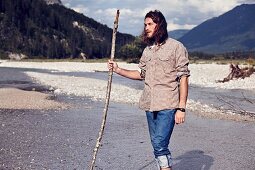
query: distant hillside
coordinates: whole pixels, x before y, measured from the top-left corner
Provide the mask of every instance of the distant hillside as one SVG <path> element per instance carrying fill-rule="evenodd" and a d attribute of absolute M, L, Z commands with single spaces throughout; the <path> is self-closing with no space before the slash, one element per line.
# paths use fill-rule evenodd
<path fill-rule="evenodd" d="M 176 30 L 170 31 L 168 33 L 169 37 L 173 38 L 174 39 L 178 39 L 185 35 L 189 30 L 185 29 L 180 29 Z"/>
<path fill-rule="evenodd" d="M 78 57 L 82 54 L 88 58 L 101 58 L 110 56 L 111 48 L 112 30 L 105 25 L 99 23 L 94 20 L 61 5 L 55 4 L 47 5 L 45 1 L 50 2 L 50 0 L 0 0 L 0 54 L 6 54 L 6 52 L 18 53 L 22 53 L 32 58 L 67 58 L 71 57 L 74 58 Z M 136 38 L 131 35 L 127 34 L 118 33 L 116 41 L 116 51 L 126 44 L 132 42 Z M 53 2 L 62 2 L 57 0 L 56 0 Z"/>
<path fill-rule="evenodd" d="M 191 51 L 199 51 L 209 53 L 220 53 L 234 51 L 244 51 L 255 50 L 255 4 L 245 4 L 236 7 L 228 12 L 218 17 L 208 20 L 194 28 L 178 40 L 184 43 L 187 48 Z"/>

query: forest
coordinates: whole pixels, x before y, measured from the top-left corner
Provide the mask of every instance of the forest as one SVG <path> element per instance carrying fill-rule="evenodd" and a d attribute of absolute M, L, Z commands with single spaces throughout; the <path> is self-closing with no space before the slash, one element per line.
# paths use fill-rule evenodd
<path fill-rule="evenodd" d="M 56 58 L 78 58 L 82 52 L 86 58 L 101 58 L 110 56 L 111 46 L 112 30 L 105 25 L 99 23 L 94 20 L 61 5 L 53 4 L 55 5 L 48 5 L 42 0 L 0 0 L 0 49 L 1 59 L 7 56 L 6 52 L 17 53 L 21 53 L 32 58 L 49 58 L 47 59 Z M 121 47 L 134 41 L 135 37 L 128 34 L 117 33 L 116 50 L 119 51 Z"/>

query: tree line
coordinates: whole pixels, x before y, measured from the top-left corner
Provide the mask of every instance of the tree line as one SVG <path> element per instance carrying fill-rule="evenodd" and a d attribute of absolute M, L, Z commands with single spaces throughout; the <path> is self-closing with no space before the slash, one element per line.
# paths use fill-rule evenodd
<path fill-rule="evenodd" d="M 42 0 L 0 0 L 0 51 L 3 55 L 4 52 L 23 53 L 31 58 L 77 58 L 83 52 L 87 58 L 101 58 L 110 56 L 111 48 L 112 29 L 109 28 L 105 25 L 99 23 L 94 20 L 76 12 L 61 5 L 53 4 L 55 5 L 48 5 Z M 133 35 L 118 33 L 116 43 L 116 50 L 119 51 L 121 47 L 128 43 L 132 42 L 135 38 Z M 79 26 L 73 24 L 78 22 Z"/>

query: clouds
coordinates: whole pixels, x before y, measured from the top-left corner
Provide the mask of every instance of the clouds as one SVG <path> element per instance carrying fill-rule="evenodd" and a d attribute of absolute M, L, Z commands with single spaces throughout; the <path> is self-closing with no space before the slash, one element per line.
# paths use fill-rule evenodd
<path fill-rule="evenodd" d="M 161 11 L 164 15 L 168 23 L 168 30 L 181 29 L 190 29 L 210 18 L 218 16 L 230 10 L 236 6 L 245 3 L 253 4 L 255 1 L 253 0 L 229 0 L 225 1 L 219 0 L 156 0 L 124 0 L 126 1 L 118 0 L 96 0 L 98 1 L 90 0 L 62 0 L 62 2 L 66 7 L 71 8 L 78 12 L 82 13 L 87 16 L 94 19 L 99 22 L 105 24 L 111 28 L 113 25 L 114 17 L 118 8 L 120 10 L 119 31 L 125 33 L 129 33 L 134 35 L 138 35 L 142 32 L 143 28 L 143 21 L 145 14 L 151 10 L 157 9 Z"/>

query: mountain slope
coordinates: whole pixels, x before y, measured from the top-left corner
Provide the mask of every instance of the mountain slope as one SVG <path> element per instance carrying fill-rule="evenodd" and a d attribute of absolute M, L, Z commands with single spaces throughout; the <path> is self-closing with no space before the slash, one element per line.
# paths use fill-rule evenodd
<path fill-rule="evenodd" d="M 0 53 L 6 52 L 21 53 L 25 54 L 31 58 L 35 57 L 48 58 L 70 58 L 68 57 L 76 58 L 82 53 L 88 58 L 101 58 L 110 56 L 111 46 L 112 30 L 105 25 L 99 23 L 94 20 L 76 12 L 61 5 L 55 4 L 47 5 L 44 0 L 0 0 Z M 118 33 L 116 41 L 116 51 L 126 44 L 131 42 L 136 38 L 131 35 Z"/>
<path fill-rule="evenodd" d="M 44 0 L 48 5 L 53 4 L 55 4 L 62 5 L 62 4 L 61 0 Z"/>
<path fill-rule="evenodd" d="M 200 51 L 210 53 L 219 53 L 233 51 L 242 51 L 255 50 L 255 4 L 245 4 L 238 6 L 226 13 L 218 17 L 208 20 L 189 31 L 189 32 L 179 39 L 190 51 Z"/>
<path fill-rule="evenodd" d="M 189 30 L 185 29 L 180 29 L 171 31 L 168 32 L 169 36 L 170 37 L 174 39 L 178 39 L 185 35 Z"/>

